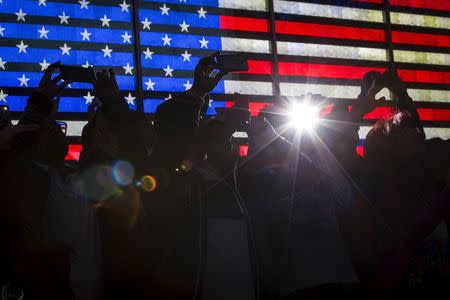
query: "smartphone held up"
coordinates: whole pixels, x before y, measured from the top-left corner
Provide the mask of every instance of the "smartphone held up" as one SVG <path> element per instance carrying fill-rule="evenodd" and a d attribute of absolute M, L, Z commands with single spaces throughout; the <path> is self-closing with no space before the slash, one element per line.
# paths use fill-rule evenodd
<path fill-rule="evenodd" d="M 76 66 L 66 65 L 60 65 L 59 67 L 60 73 L 64 81 L 78 82 L 85 83 L 94 83 L 96 80 L 96 75 L 94 70 L 92 67 L 88 67 L 88 68 Z"/>
<path fill-rule="evenodd" d="M 243 72 L 248 71 L 249 68 L 247 60 L 244 55 L 235 54 L 237 55 L 218 55 L 216 58 L 217 67 L 220 71 L 225 72 Z"/>

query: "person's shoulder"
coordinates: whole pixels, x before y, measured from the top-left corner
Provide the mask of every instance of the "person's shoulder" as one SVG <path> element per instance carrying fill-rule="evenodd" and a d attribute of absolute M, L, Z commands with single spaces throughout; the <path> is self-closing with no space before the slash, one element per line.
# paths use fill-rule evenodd
<path fill-rule="evenodd" d="M 433 138 L 425 141 L 427 156 L 433 158 L 442 158 L 442 156 L 448 157 L 450 153 L 450 139 L 446 140 L 439 138 Z"/>
<path fill-rule="evenodd" d="M 156 110 L 157 113 L 172 109 L 175 107 L 182 107 L 191 105 L 194 103 L 194 99 L 189 95 L 185 93 L 183 93 L 166 100 L 159 105 Z"/>

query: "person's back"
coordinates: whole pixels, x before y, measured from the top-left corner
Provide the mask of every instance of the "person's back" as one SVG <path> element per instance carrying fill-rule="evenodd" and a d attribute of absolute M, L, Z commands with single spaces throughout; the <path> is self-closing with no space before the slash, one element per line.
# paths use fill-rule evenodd
<path fill-rule="evenodd" d="M 406 112 L 400 112 L 390 119 L 379 122 L 367 136 L 366 145 L 366 155 L 365 159 L 372 178 L 377 178 L 370 187 L 371 200 L 373 204 L 375 220 L 375 232 L 377 239 L 377 258 L 375 262 L 374 276 L 373 281 L 376 286 L 398 287 L 407 284 L 407 272 L 412 260 L 414 250 L 427 236 L 431 234 L 441 221 L 449 214 L 450 204 L 444 193 L 444 186 L 433 183 L 433 176 L 435 172 L 430 166 L 430 161 L 435 156 L 449 155 L 444 153 L 428 153 L 426 143 L 423 136 L 417 129 L 412 116 Z"/>
<path fill-rule="evenodd" d="M 156 156 L 159 163 L 166 164 L 173 166 L 177 166 L 184 159 L 188 157 L 193 149 L 200 119 L 200 111 L 203 104 L 202 100 L 185 93 L 160 104 L 157 108 L 155 115 L 155 129 L 157 136 Z"/>

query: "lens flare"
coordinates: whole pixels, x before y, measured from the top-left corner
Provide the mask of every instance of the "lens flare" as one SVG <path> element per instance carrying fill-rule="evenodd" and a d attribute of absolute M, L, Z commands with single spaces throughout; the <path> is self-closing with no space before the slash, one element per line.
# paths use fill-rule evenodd
<path fill-rule="evenodd" d="M 109 166 L 102 165 L 98 165 L 86 170 L 80 174 L 77 181 L 77 185 L 81 193 L 85 196 L 92 201 L 96 202 L 100 202 L 119 193 L 120 193 L 120 189 L 115 181 L 112 168 Z"/>
<path fill-rule="evenodd" d="M 189 172 L 192 168 L 192 162 L 189 160 L 183 160 L 180 167 L 182 171 L 187 172 Z"/>
<path fill-rule="evenodd" d="M 291 110 L 288 114 L 289 118 L 289 125 L 299 130 L 312 130 L 315 125 L 319 119 L 318 118 L 319 111 L 317 107 L 310 105 L 306 103 L 298 103 L 294 104 Z"/>
<path fill-rule="evenodd" d="M 143 176 L 140 180 L 137 181 L 136 185 L 143 190 L 147 192 L 151 192 L 155 190 L 157 185 L 155 178 L 149 175 L 145 175 L 147 176 Z"/>
<path fill-rule="evenodd" d="M 126 185 L 130 184 L 133 180 L 134 176 L 134 169 L 132 165 L 126 161 L 117 161 L 114 165 L 112 170 L 114 179 L 116 183 L 123 186 Z"/>

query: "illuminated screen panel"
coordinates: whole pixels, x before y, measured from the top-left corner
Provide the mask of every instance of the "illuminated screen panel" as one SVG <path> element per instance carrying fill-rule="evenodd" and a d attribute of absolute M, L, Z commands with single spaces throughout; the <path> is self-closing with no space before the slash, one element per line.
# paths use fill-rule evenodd
<path fill-rule="evenodd" d="M 64 63 L 115 69 L 120 87 L 131 107 L 153 114 L 160 103 L 190 88 L 193 82 L 193 70 L 200 57 L 218 51 L 243 54 L 248 58 L 249 72 L 227 75 L 213 92 L 208 114 L 215 114 L 215 107 L 229 107 L 233 102 L 233 93 L 238 92 L 249 96 L 253 115 L 277 101 L 279 93 L 273 82 L 279 83 L 280 96 L 296 97 L 309 92 L 322 94 L 334 101 L 350 101 L 359 95 L 359 80 L 368 69 L 382 71 L 391 65 L 383 0 L 325 1 L 294 1 L 274 0 L 275 17 L 272 36 L 269 6 L 266 0 L 140 0 L 137 15 L 140 33 L 134 32 L 131 0 L 94 0 L 90 1 L 42 0 L 2 0 L 0 4 L 0 103 L 7 103 L 13 111 L 19 112 L 23 110 L 27 96 L 37 84 L 46 65 L 54 60 L 60 60 Z M 402 0 L 390 0 L 390 17 L 392 25 L 393 61 L 401 76 L 407 83 L 409 93 L 418 104 L 419 114 L 431 132 L 445 136 L 450 125 L 448 118 L 450 98 L 449 77 L 450 23 L 448 1 Z M 59 108 L 62 114 L 74 114 L 68 128 L 70 135 L 80 135 L 85 119 L 88 104 L 94 97 L 89 85 L 74 83 L 62 96 Z M 385 106 L 365 118 L 369 121 L 374 121 L 390 110 Z M 141 86 L 137 86 L 135 75 L 138 69 L 142 71 Z M 134 49 L 133 44 L 139 34 L 139 49 Z M 277 49 L 277 65 L 275 65 L 273 42 Z M 137 99 L 138 89 L 143 92 L 143 99 Z M 135 64 L 136 54 L 140 59 L 140 65 Z M 73 154 L 79 148 L 73 147 Z"/>
<path fill-rule="evenodd" d="M 273 96 L 273 87 L 272 78 L 273 68 L 270 56 L 272 52 L 270 40 L 268 18 L 266 1 L 259 0 L 253 1 L 244 1 L 226 0 L 188 1 L 182 2 L 178 1 L 141 1 L 139 14 L 140 30 L 141 62 L 143 75 L 142 79 L 144 94 L 144 112 L 149 113 L 154 113 L 158 105 L 178 93 L 183 92 L 190 88 L 193 82 L 193 70 L 200 58 L 217 51 L 230 54 L 239 53 L 248 56 L 249 71 L 239 74 L 227 75 L 212 92 L 212 99 L 207 114 L 215 114 L 215 107 L 226 107 L 228 101 L 232 101 L 232 94 L 236 92 L 250 96 L 253 102 Z"/>
<path fill-rule="evenodd" d="M 449 113 L 450 93 L 450 57 L 449 53 L 450 47 L 450 20 L 448 13 L 450 9 L 450 1 L 401 0 L 390 0 L 391 10 L 392 34 L 394 61 L 401 78 L 407 82 L 409 94 L 417 103 L 420 118 L 428 125 L 427 138 L 433 137 L 436 132 L 440 132 L 440 137 L 449 138 L 448 129 L 433 130 L 433 127 L 445 126 L 450 127 Z"/>
<path fill-rule="evenodd" d="M 359 92 L 359 81 L 365 73 L 371 70 L 384 71 L 388 66 L 388 57 L 385 27 L 383 23 L 383 11 L 379 1 L 330 1 L 333 5 L 300 1 L 274 1 L 276 15 L 275 28 L 277 34 L 278 68 L 278 74 L 280 78 L 280 92 L 281 96 L 297 97 L 309 92 L 340 100 L 355 99 Z"/>
<path fill-rule="evenodd" d="M 0 82 L 0 103 L 6 103 L 12 112 L 19 112 L 24 109 L 28 95 L 36 88 L 43 73 L 50 63 L 59 61 L 63 64 L 88 67 L 92 66 L 99 69 L 114 68 L 120 89 L 124 92 L 130 107 L 134 108 L 136 104 L 134 95 L 136 87 L 133 42 L 134 35 L 132 27 L 132 11 L 130 3 L 115 1 L 39 1 L 23 0 L 7 1 L 0 1 Z M 89 105 L 94 98 L 91 84 L 79 83 L 74 82 L 66 89 L 60 100 L 59 107 L 59 112 L 73 114 L 73 118 L 84 119 Z"/>

